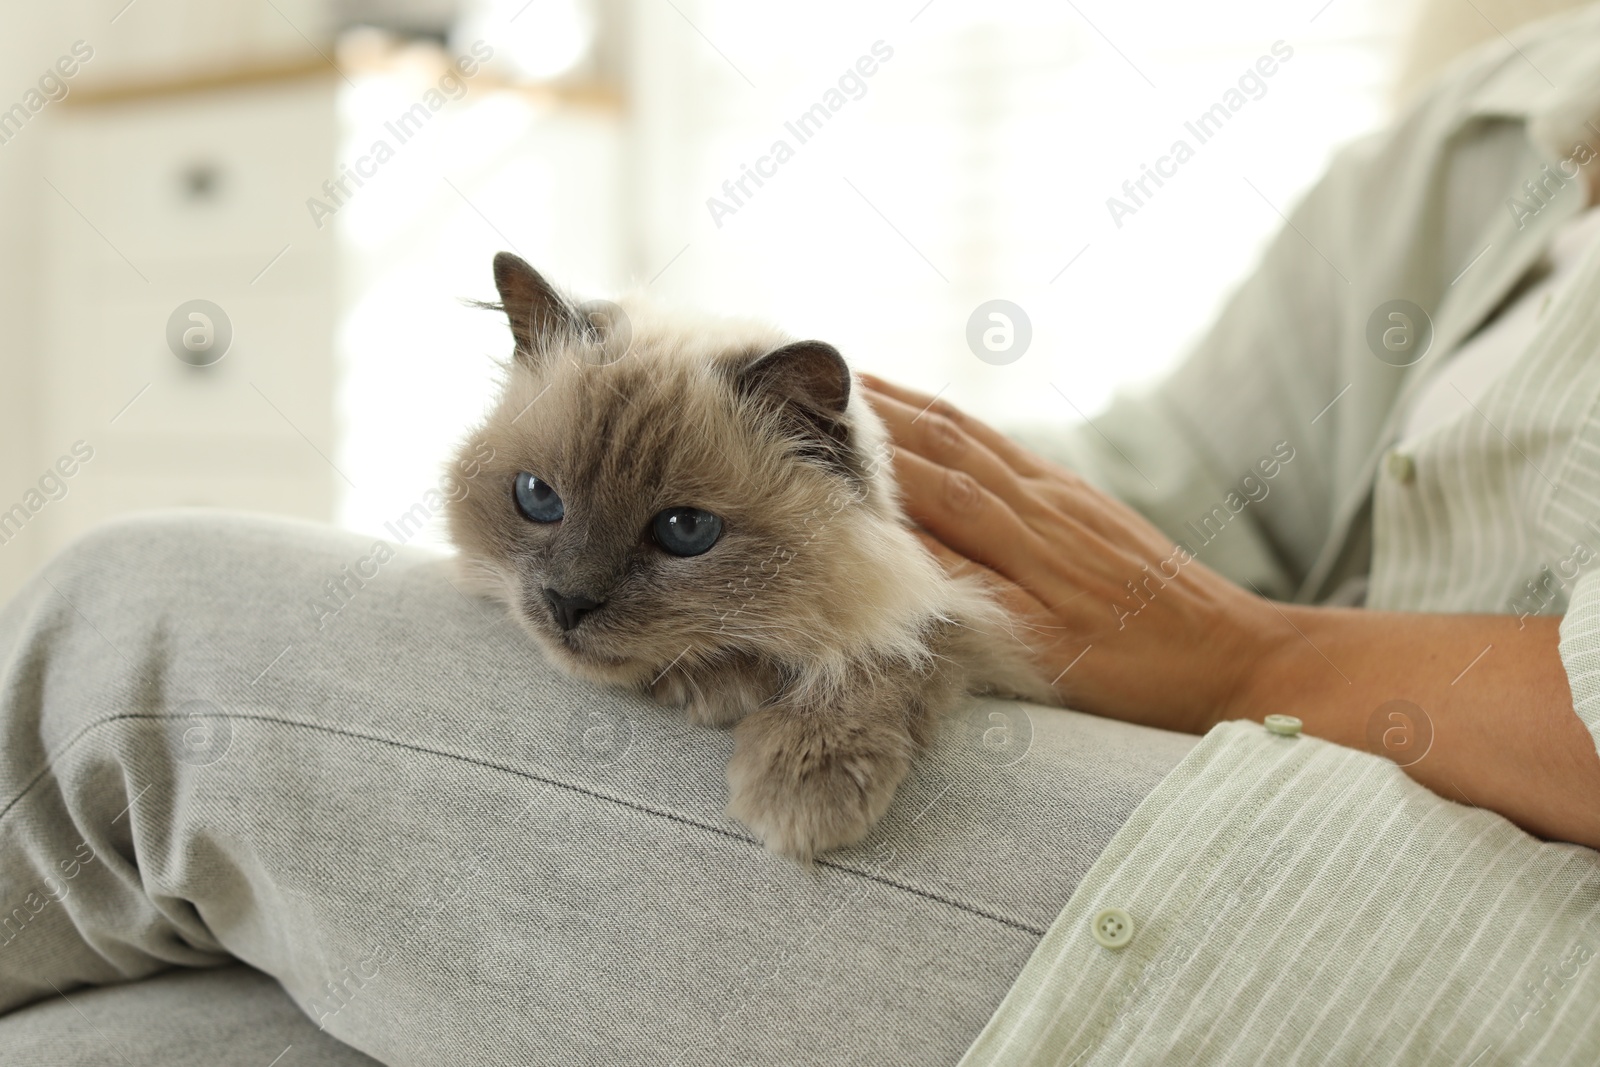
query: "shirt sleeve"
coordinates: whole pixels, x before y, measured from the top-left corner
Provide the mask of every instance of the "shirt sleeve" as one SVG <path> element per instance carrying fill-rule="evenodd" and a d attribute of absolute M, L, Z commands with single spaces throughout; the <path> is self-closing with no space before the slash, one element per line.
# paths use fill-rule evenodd
<path fill-rule="evenodd" d="M 1567 674 L 1576 711 L 1600 750 L 1600 570 L 1581 576 L 1573 590 L 1567 611 L 1560 626 L 1560 655 Z"/>

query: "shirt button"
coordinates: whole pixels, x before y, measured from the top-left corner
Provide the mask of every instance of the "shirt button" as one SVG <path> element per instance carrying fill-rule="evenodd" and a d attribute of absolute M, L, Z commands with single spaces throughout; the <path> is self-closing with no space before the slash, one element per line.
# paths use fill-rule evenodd
<path fill-rule="evenodd" d="M 1303 725 L 1301 720 L 1292 716 L 1274 714 L 1264 717 L 1264 727 L 1271 733 L 1287 737 L 1300 735 Z"/>
<path fill-rule="evenodd" d="M 1416 473 L 1416 465 L 1414 459 L 1409 455 L 1397 450 L 1389 453 L 1386 464 L 1388 472 L 1392 479 L 1403 485 L 1408 485 L 1415 481 Z"/>
<path fill-rule="evenodd" d="M 1134 926 L 1132 918 L 1126 911 L 1116 908 L 1102 909 L 1095 915 L 1091 924 L 1091 932 L 1098 943 L 1107 948 L 1118 949 L 1130 943 L 1134 935 Z"/>

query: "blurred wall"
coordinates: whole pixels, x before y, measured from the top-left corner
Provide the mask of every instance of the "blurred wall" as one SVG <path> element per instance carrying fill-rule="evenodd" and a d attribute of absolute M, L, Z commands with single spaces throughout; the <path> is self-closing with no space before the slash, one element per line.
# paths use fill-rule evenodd
<path fill-rule="evenodd" d="M 1068 422 L 1096 409 L 1112 389 L 1159 372 L 1182 352 L 1338 143 L 1382 120 L 1386 101 L 1417 90 L 1461 51 L 1572 3 L 1568 0 L 1243 1 L 1215 10 L 1169 1 L 1136 9 L 1101 0 L 1066 6 L 1030 0 L 901 9 L 836 0 L 768 10 L 728 0 L 469 0 L 446 48 L 403 49 L 367 70 L 336 41 L 340 19 L 359 17 L 438 32 L 454 0 L 65 0 L 12 6 L 0 42 L 0 108 L 7 107 L 80 40 L 95 54 L 0 152 L 0 513 L 72 467 L 64 489 L 0 545 L 0 599 L 78 530 L 110 515 L 145 507 L 202 503 L 332 520 L 379 535 L 437 482 L 440 462 L 489 397 L 506 347 L 504 324 L 458 300 L 493 297 L 488 257 L 508 246 L 586 296 L 642 287 L 670 302 L 767 317 L 790 329 L 837 340 L 860 366 L 936 391 L 996 422 L 1041 415 Z M 1280 37 L 1296 56 L 1180 177 L 1121 227 L 1107 221 L 1105 201 Z M 307 215 L 306 203 L 439 80 L 443 64 L 480 42 L 497 56 L 325 226 Z M 825 129 L 732 216 L 708 216 L 708 202 L 877 46 L 876 70 Z M 1020 301 L 1033 316 L 1034 348 L 1012 367 L 980 364 L 963 333 L 974 304 L 996 297 Z M 168 316 L 193 297 L 225 309 L 235 342 L 221 362 L 193 367 L 169 349 Z M 80 439 L 95 451 L 87 465 L 72 456 Z"/>
<path fill-rule="evenodd" d="M 41 472 L 35 469 L 40 457 L 35 421 L 40 324 L 36 311 L 40 296 L 39 260 L 43 242 L 38 212 L 27 207 L 37 201 L 39 164 L 47 145 L 39 130 L 26 130 L 0 147 L 0 203 L 8 207 L 0 213 L 0 354 L 0 507 L 8 507 Z M 42 70 L 56 59 L 55 12 L 45 4 L 13 5 L 7 14 L 5 33 L 0 33 L 0 70 L 7 107 L 26 84 L 17 75 Z M 4 599 L 31 571 L 38 558 L 35 543 L 24 536 L 0 547 L 0 599 Z"/>

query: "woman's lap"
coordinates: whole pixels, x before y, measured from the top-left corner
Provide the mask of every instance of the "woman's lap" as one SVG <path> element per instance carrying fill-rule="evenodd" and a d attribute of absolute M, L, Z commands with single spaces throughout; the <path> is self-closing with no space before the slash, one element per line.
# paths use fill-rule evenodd
<path fill-rule="evenodd" d="M 690 728 L 671 712 L 557 675 L 495 607 L 460 594 L 440 560 L 408 551 L 382 562 L 369 539 L 276 520 L 193 514 L 117 523 L 66 551 L 0 617 L 0 908 L 0 1010 L 98 985 L 237 957 L 274 977 L 327 1032 L 389 1063 L 507 1060 L 568 1063 L 953 1062 L 981 1028 L 1051 920 L 1115 830 L 1194 741 L 1084 716 L 989 700 L 951 724 L 867 843 L 803 870 L 767 854 L 722 813 L 727 734 Z M 25 1022 L 38 1008 L 0 1020 L 0 1037 Z"/>
<path fill-rule="evenodd" d="M 163 1067 L 374 1067 L 378 1062 L 319 1031 L 271 978 L 240 964 L 207 970 L 179 969 L 126 985 L 79 990 L 42 1001 L 0 1019 L 0 1067 L 76 1067 L 80 1065 L 159 1064 Z"/>

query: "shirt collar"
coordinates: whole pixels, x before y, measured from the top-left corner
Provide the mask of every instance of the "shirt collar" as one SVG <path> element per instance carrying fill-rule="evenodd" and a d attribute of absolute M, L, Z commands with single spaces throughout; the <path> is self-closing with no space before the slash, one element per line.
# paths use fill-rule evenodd
<path fill-rule="evenodd" d="M 1600 58 L 1591 49 L 1600 32 L 1600 3 L 1517 30 L 1499 46 L 1498 69 L 1476 88 L 1463 112 L 1466 119 L 1501 118 L 1524 120 L 1530 141 L 1542 158 L 1553 164 L 1572 156 L 1578 144 L 1587 144 L 1591 152 L 1600 153 Z M 1565 23 L 1564 32 L 1554 30 L 1553 22 Z"/>

